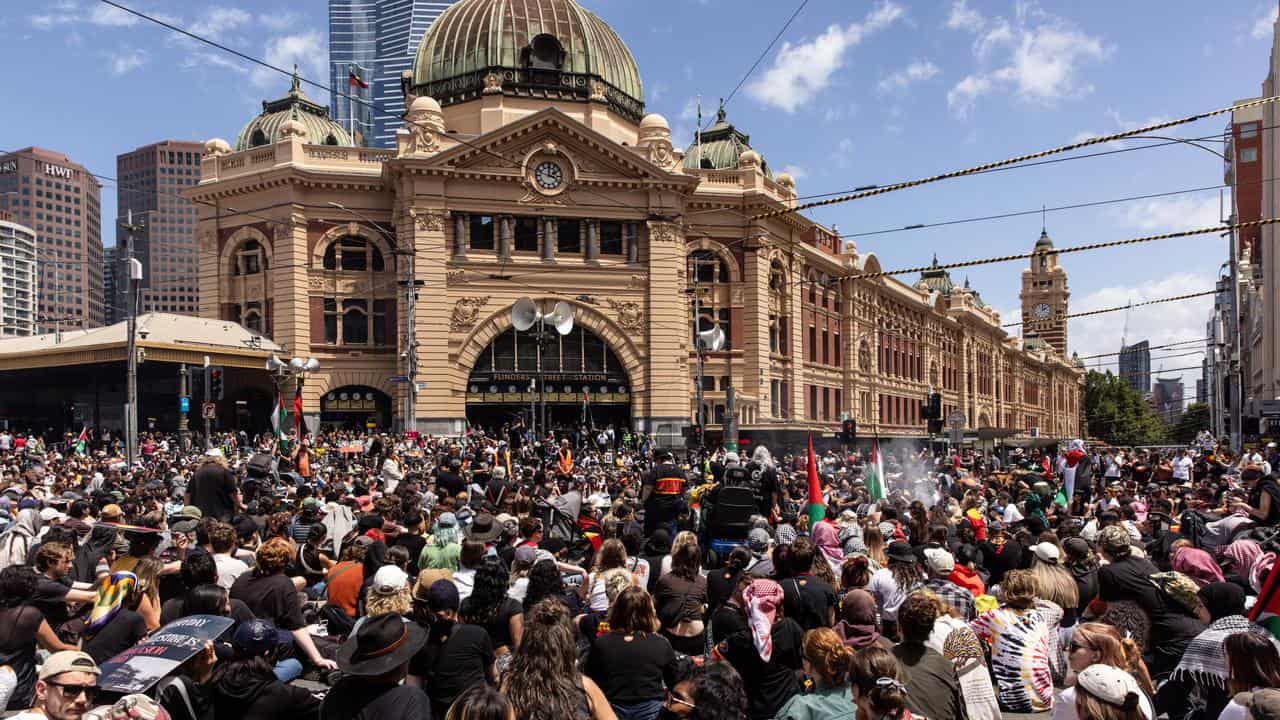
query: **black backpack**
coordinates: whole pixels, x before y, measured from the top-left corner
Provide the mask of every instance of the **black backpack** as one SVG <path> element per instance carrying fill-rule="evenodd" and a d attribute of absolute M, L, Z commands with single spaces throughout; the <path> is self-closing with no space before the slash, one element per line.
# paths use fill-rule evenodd
<path fill-rule="evenodd" d="M 752 527 L 751 517 L 759 512 L 752 488 L 742 486 L 720 487 L 716 495 L 715 501 L 708 516 L 708 532 L 711 537 L 717 539 L 745 539 Z"/>

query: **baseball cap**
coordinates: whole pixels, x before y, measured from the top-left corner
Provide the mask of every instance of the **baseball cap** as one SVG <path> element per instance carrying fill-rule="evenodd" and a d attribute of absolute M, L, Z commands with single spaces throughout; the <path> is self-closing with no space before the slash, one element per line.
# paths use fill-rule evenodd
<path fill-rule="evenodd" d="M 279 634 L 274 624 L 268 620 L 260 619 L 255 619 L 239 624 L 232 638 L 232 646 L 239 655 L 245 658 L 262 656 L 274 649 L 279 643 Z"/>
<path fill-rule="evenodd" d="M 428 588 L 426 599 L 427 605 L 432 611 L 457 610 L 460 605 L 460 596 L 457 586 L 450 580 L 437 580 Z"/>
<path fill-rule="evenodd" d="M 371 589 L 374 593 L 382 595 L 392 595 L 408 587 L 408 577 L 405 571 L 394 565 L 386 565 L 378 569 L 373 577 Z"/>
<path fill-rule="evenodd" d="M 530 546 L 521 546 L 515 550 L 513 562 L 524 565 L 531 565 L 535 562 L 537 555 L 537 550 Z"/>
<path fill-rule="evenodd" d="M 1077 685 L 1092 695 L 1105 702 L 1116 707 L 1129 708 L 1138 707 L 1141 691 L 1132 675 L 1114 666 L 1102 664 L 1093 664 L 1081 671 L 1077 677 Z"/>
<path fill-rule="evenodd" d="M 1101 529 L 1098 535 L 1098 546 L 1103 550 L 1114 555 L 1119 552 L 1127 552 L 1131 545 L 1131 538 L 1127 529 L 1120 525 L 1111 525 Z"/>
<path fill-rule="evenodd" d="M 750 550 L 757 553 L 761 553 L 768 549 L 770 538 L 768 531 L 763 528 L 753 528 L 748 534 L 747 543 Z"/>
<path fill-rule="evenodd" d="M 1035 554 L 1036 558 L 1042 562 L 1055 565 L 1059 563 L 1061 554 L 1059 548 L 1054 544 L 1047 542 L 1041 542 L 1031 547 L 1032 552 Z"/>
<path fill-rule="evenodd" d="M 91 656 L 84 652 L 78 651 L 60 651 L 49 656 L 40 668 L 38 679 L 45 680 L 67 672 L 83 672 L 95 675 L 100 675 L 100 670 Z"/>
<path fill-rule="evenodd" d="M 926 565 L 933 574 L 939 576 L 945 576 L 950 574 L 955 568 L 955 560 L 953 554 L 942 548 L 926 548 L 923 553 L 925 558 Z"/>
<path fill-rule="evenodd" d="M 437 521 L 438 526 L 444 528 L 452 528 L 457 527 L 457 519 L 454 513 L 450 512 L 445 512 L 440 515 Z"/>

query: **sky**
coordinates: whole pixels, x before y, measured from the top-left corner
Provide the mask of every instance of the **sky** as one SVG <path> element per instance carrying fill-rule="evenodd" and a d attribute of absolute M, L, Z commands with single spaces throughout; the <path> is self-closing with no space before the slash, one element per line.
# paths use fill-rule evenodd
<path fill-rule="evenodd" d="M 791 172 L 802 196 L 923 177 L 1216 108 L 1258 95 L 1268 67 L 1277 0 L 1051 3 L 962 0 L 811 0 L 726 106 L 729 118 L 775 170 Z M 0 15 L 11 57 L 23 59 L 8 79 L 10 105 L 0 116 L 0 150 L 36 145 L 62 152 L 94 172 L 114 176 L 116 155 L 158 140 L 228 138 L 261 109 L 261 100 L 283 96 L 289 79 L 133 18 L 94 0 L 4 0 Z M 1222 160 L 1194 146 L 1174 145 L 963 178 L 809 211 L 809 216 L 844 233 L 859 233 L 1221 184 Z M 800 0 L 579 0 L 612 25 L 634 53 L 644 82 L 646 109 L 668 117 L 677 145 L 692 141 L 698 96 L 709 119 L 719 98 L 728 96 L 798 6 Z M 135 7 L 278 65 L 298 64 L 303 76 L 327 80 L 327 3 L 322 0 L 125 0 Z M 1226 240 L 1211 235 L 1063 256 L 1071 290 L 1071 313 L 1211 289 L 1227 253 Z M 1043 228 L 1040 212 L 1023 216 L 852 238 L 860 252 L 875 252 L 886 269 L 993 256 L 1029 251 Z M 1045 228 L 1059 247 L 1216 225 L 1221 215 L 1218 190 L 1045 213 Z M 1126 337 L 1158 345 L 1203 337 L 1212 297 L 1132 310 Z M 1021 261 L 970 268 L 966 276 L 1008 323 L 1018 320 Z M 1126 316 L 1121 312 L 1070 321 L 1069 348 L 1083 356 L 1119 350 Z M 1221 134 L 1228 121 L 1222 116 L 1161 131 L 1184 139 Z M 1198 366 L 1201 358 L 1175 349 L 1153 351 L 1153 370 Z M 113 243 L 116 192 L 109 182 L 103 188 L 103 237 Z M 1101 148 L 1116 149 L 1148 144 L 1130 140 Z M 1199 372 L 1183 373 L 1190 395 Z"/>

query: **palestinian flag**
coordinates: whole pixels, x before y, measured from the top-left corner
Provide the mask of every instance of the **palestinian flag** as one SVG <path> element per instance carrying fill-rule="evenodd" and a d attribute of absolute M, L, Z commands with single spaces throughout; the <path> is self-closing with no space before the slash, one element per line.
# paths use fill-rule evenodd
<path fill-rule="evenodd" d="M 353 64 L 349 68 L 349 87 L 358 87 L 366 90 L 369 86 L 368 82 L 361 78 Z"/>
<path fill-rule="evenodd" d="M 87 433 L 87 426 L 84 426 L 75 443 L 75 452 L 81 455 L 85 455 L 87 450 L 87 442 L 88 438 Z"/>
<path fill-rule="evenodd" d="M 300 378 L 296 388 L 295 396 L 293 404 L 293 411 L 295 415 L 295 421 L 297 429 L 297 437 L 300 441 L 306 432 L 305 421 L 303 417 L 303 398 L 302 394 L 303 384 Z"/>
<path fill-rule="evenodd" d="M 282 393 L 277 391 L 276 406 L 272 414 L 271 421 L 274 433 L 276 437 L 281 439 L 284 437 L 288 414 Z"/>
<path fill-rule="evenodd" d="M 817 462 L 813 447 L 811 432 L 808 438 L 807 457 L 808 513 L 811 528 L 826 518 L 826 507 L 822 493 L 822 488 L 817 469 Z"/>
<path fill-rule="evenodd" d="M 877 502 L 886 498 L 886 492 L 884 481 L 884 474 L 882 457 L 878 447 L 878 438 L 873 438 L 872 455 L 865 472 L 865 485 L 871 501 Z"/>

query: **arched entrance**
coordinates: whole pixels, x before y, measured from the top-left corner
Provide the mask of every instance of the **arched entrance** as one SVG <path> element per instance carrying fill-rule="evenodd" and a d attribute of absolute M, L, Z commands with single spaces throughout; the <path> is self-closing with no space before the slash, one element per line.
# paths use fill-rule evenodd
<path fill-rule="evenodd" d="M 321 398 L 321 425 L 328 428 L 363 430 L 370 427 L 385 428 L 390 426 L 391 412 L 391 397 L 379 390 L 366 386 L 349 385 L 329 390 Z"/>
<path fill-rule="evenodd" d="M 468 379 L 466 398 L 466 417 L 471 425 L 497 432 L 504 425 L 523 421 L 527 426 L 544 403 L 547 426 L 562 431 L 586 425 L 593 427 L 630 427 L 631 387 L 627 372 L 618 357 L 602 338 L 580 324 L 563 337 L 552 331 L 541 348 L 533 332 L 522 332 L 509 328 L 499 334 L 479 353 Z"/>

